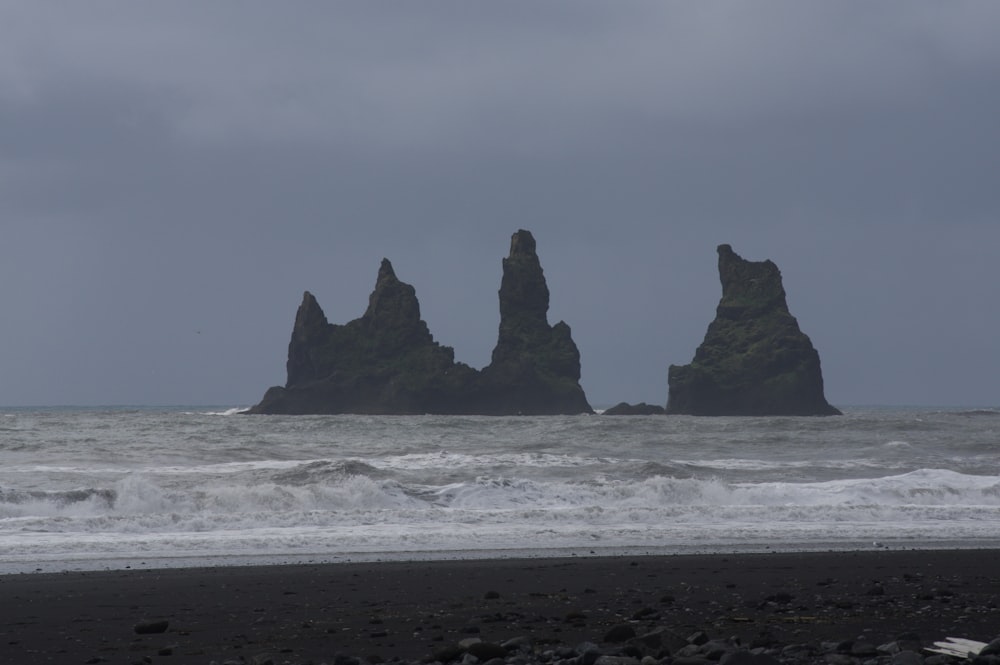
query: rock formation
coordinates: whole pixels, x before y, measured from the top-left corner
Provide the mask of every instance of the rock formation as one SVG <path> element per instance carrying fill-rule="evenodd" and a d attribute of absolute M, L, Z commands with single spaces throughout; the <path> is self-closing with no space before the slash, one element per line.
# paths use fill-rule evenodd
<path fill-rule="evenodd" d="M 715 319 L 710 326 L 690 365 L 669 367 L 667 413 L 698 415 L 840 415 L 839 411 L 827 403 L 824 394 L 819 355 L 788 310 L 780 272 L 772 261 L 754 262 L 746 261 L 736 254 L 728 244 L 718 246 L 720 278 L 723 292 Z"/>
<path fill-rule="evenodd" d="M 512 241 L 510 256 L 503 262 L 504 274 L 500 292 L 501 323 L 498 342 L 490 365 L 481 372 L 454 360 L 453 349 L 436 343 L 421 316 L 414 288 L 397 278 L 389 261 L 384 258 L 365 315 L 344 325 L 330 324 L 314 297 L 307 291 L 297 312 L 288 351 L 286 386 L 273 386 L 249 413 L 270 414 L 328 414 L 351 413 L 378 414 L 568 414 L 592 412 L 579 384 L 580 370 L 579 354 L 565 322 L 550 327 L 546 320 L 549 295 L 530 232 L 518 231 Z"/>
<path fill-rule="evenodd" d="M 407 414 L 463 412 L 463 404 L 454 402 L 467 394 L 479 373 L 466 365 L 454 362 L 454 350 L 436 343 L 420 315 L 419 304 L 412 286 L 398 280 L 389 261 L 383 258 L 367 310 L 362 317 L 343 325 L 330 324 L 312 294 L 306 291 L 297 313 L 288 352 L 286 386 L 270 388 L 260 403 L 251 409 L 250 413 L 311 414 L 363 413 L 370 414 Z"/>
<path fill-rule="evenodd" d="M 503 262 L 503 275 L 499 292 L 500 316 L 498 342 L 493 351 L 491 364 L 482 371 L 481 392 L 478 412 L 490 414 L 568 414 L 593 412 L 579 383 L 581 373 L 579 352 L 571 336 L 570 326 L 561 321 L 550 327 L 548 322 L 549 292 L 536 250 L 535 240 L 528 231 L 520 230 L 512 236 L 509 255 Z"/>
<path fill-rule="evenodd" d="M 648 415 L 661 415 L 665 414 L 665 408 L 658 405 L 652 405 L 642 402 L 633 405 L 625 402 L 621 402 L 603 411 L 603 415 L 621 416 Z"/>

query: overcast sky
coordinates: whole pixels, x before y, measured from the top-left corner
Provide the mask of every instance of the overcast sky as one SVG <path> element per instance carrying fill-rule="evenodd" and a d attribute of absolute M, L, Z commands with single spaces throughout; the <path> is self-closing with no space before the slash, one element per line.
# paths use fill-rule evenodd
<path fill-rule="evenodd" d="M 342 323 L 362 315 L 383 256 L 415 290 L 435 340 L 455 348 L 457 359 L 482 368 L 496 342 L 501 261 L 517 228 L 533 231 L 551 292 L 550 322 L 567 321 L 582 355 L 584 389 L 595 407 L 624 401 L 666 402 L 668 365 L 689 363 L 720 298 L 715 247 L 728 242 L 747 260 L 773 259 L 782 270 L 790 308 L 820 353 L 828 398 L 834 404 L 1000 405 L 1000 2 L 895 2 L 600 2 L 250 2 L 46 2 L 7 0 L 0 5 L 0 405 L 180 404 L 251 405 L 272 385 L 284 383 L 287 342 L 303 290 L 313 291 L 331 322 Z"/>

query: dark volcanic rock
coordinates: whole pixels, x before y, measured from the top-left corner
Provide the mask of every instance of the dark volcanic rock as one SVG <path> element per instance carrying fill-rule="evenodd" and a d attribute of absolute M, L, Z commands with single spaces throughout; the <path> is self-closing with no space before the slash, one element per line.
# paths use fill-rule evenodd
<path fill-rule="evenodd" d="M 454 360 L 453 349 L 436 343 L 421 316 L 414 287 L 398 280 L 389 261 L 384 258 L 365 315 L 344 325 L 330 324 L 314 297 L 306 291 L 296 316 L 288 352 L 286 386 L 270 388 L 260 403 L 250 409 L 249 413 L 286 414 L 327 414 L 350 413 L 381 414 L 567 414 L 592 412 L 579 384 L 580 370 L 579 353 L 564 322 L 550 327 L 546 320 L 549 295 L 530 232 L 520 231 L 514 235 L 510 257 L 504 260 L 504 274 L 500 292 L 501 325 L 492 364 L 481 372 Z"/>
<path fill-rule="evenodd" d="M 840 415 L 839 411 L 827 403 L 824 395 L 819 355 L 788 310 L 779 268 L 772 261 L 752 262 L 742 259 L 726 244 L 718 247 L 720 276 L 723 292 L 715 319 L 711 324 L 690 365 L 669 367 L 667 413 L 698 415 Z"/>
<path fill-rule="evenodd" d="M 531 414 L 536 415 L 593 413 L 580 384 L 580 354 L 571 336 L 570 327 L 561 321 L 550 327 L 548 322 L 549 292 L 536 250 L 535 240 L 528 231 L 520 230 L 512 236 L 509 256 L 503 260 L 503 274 L 499 295 L 501 319 L 497 344 L 493 351 L 491 364 L 482 371 L 478 411 L 487 414 Z"/>
<path fill-rule="evenodd" d="M 414 287 L 398 280 L 389 261 L 383 259 L 367 310 L 362 317 L 343 325 L 330 324 L 312 294 L 306 292 L 297 313 L 288 352 L 286 387 L 270 388 L 260 403 L 251 409 L 250 413 L 293 414 L 325 414 L 348 413 L 386 414 L 462 413 L 468 410 L 465 398 L 479 374 L 467 365 L 454 362 L 453 350 L 435 342 L 420 314 Z"/>
<path fill-rule="evenodd" d="M 605 410 L 602 415 L 661 415 L 665 414 L 665 409 L 657 405 L 652 405 L 642 402 L 634 405 L 624 402 L 620 402 L 614 406 Z"/>

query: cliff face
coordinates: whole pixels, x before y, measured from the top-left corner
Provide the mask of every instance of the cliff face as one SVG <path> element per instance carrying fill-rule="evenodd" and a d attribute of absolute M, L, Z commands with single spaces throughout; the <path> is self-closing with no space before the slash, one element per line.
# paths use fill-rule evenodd
<path fill-rule="evenodd" d="M 720 278 L 723 292 L 714 321 L 710 325 L 690 365 L 669 367 L 667 413 L 698 415 L 839 415 L 839 411 L 827 403 L 824 394 L 819 355 L 788 310 L 779 268 L 772 261 L 754 262 L 746 261 L 736 254 L 729 245 L 720 245 L 718 249 Z"/>
<path fill-rule="evenodd" d="M 533 236 L 528 231 L 520 230 L 512 236 L 509 256 L 503 260 L 503 275 L 499 292 L 500 313 L 501 317 L 497 344 L 493 351 L 491 364 L 482 371 L 478 410 L 483 413 L 538 414 L 558 414 L 591 413 L 591 408 L 579 383 L 581 373 L 579 352 L 571 336 L 570 326 L 561 321 L 550 327 L 547 318 L 549 294 Z"/>
<path fill-rule="evenodd" d="M 344 325 L 331 325 L 313 296 L 306 291 L 296 316 L 288 352 L 286 386 L 271 388 L 250 413 L 293 414 L 365 413 L 370 414 L 543 414 L 592 412 L 579 385 L 579 354 L 564 322 L 550 328 L 545 318 L 549 295 L 530 232 L 519 231 L 512 242 L 511 256 L 504 260 L 504 275 L 500 293 L 501 319 L 500 334 L 491 365 L 481 372 L 454 361 L 453 349 L 436 343 L 421 316 L 414 287 L 398 280 L 388 260 L 383 259 L 366 313 Z"/>

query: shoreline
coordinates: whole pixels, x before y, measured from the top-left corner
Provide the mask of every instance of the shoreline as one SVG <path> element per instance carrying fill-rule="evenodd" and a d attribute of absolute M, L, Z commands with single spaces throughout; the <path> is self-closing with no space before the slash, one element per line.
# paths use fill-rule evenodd
<path fill-rule="evenodd" d="M 362 657 L 372 662 L 396 657 L 419 661 L 470 638 L 496 645 L 521 638 L 533 655 L 590 641 L 609 654 L 633 644 L 606 640 L 611 629 L 627 625 L 636 636 L 661 631 L 659 652 L 680 653 L 680 640 L 700 631 L 714 640 L 737 639 L 741 649 L 767 642 L 776 647 L 865 641 L 878 647 L 908 635 L 925 647 L 952 635 L 987 642 L 1000 634 L 1000 549 L 939 549 L 564 557 L 316 563 L 15 574 L 0 575 L 0 660 L 11 662 L 143 662 L 155 662 L 169 651 L 175 662 L 222 663 L 274 653 L 273 663 L 333 662 L 336 653 Z M 136 634 L 137 625 L 167 620 L 165 633 Z"/>
<path fill-rule="evenodd" d="M 156 571 L 160 570 L 262 567 L 306 565 L 335 565 L 397 563 L 414 564 L 455 561 L 477 561 L 575 559 L 593 559 L 631 557 L 639 558 L 685 556 L 733 556 L 775 554 L 844 554 L 849 553 L 987 550 L 1000 552 L 996 539 L 978 542 L 973 540 L 958 544 L 942 541 L 925 541 L 921 547 L 889 540 L 865 545 L 832 542 L 795 544 L 778 546 L 760 545 L 735 548 L 704 546 L 622 547 L 602 546 L 580 547 L 441 550 L 409 550 L 374 552 L 251 554 L 240 555 L 211 553 L 162 556 L 152 555 L 142 556 L 118 554 L 104 557 L 58 558 L 47 560 L 0 561 L 0 578 L 10 575 L 129 571 L 134 570 Z"/>

